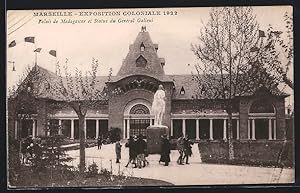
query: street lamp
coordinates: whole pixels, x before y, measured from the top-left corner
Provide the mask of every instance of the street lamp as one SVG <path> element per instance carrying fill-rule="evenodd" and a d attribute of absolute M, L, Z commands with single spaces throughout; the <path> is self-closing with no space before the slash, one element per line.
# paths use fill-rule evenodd
<path fill-rule="evenodd" d="M 14 63 L 15 65 L 15 62 L 13 61 L 8 61 L 8 63 L 12 63 L 13 65 L 12 71 L 16 71 Z"/>

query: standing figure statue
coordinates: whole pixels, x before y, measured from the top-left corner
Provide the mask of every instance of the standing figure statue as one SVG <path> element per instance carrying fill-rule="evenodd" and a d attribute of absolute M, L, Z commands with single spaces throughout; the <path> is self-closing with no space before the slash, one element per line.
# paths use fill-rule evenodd
<path fill-rule="evenodd" d="M 162 85 L 159 85 L 158 89 L 154 95 L 153 103 L 152 104 L 152 112 L 155 116 L 154 123 L 154 125 L 159 126 L 163 125 L 162 124 L 163 117 L 165 112 L 165 93 L 164 89 Z"/>

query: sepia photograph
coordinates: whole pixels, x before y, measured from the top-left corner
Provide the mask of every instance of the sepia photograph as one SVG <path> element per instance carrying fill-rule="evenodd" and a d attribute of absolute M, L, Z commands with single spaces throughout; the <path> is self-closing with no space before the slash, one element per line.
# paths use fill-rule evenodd
<path fill-rule="evenodd" d="M 295 183 L 294 104 L 294 51 L 293 6 L 239 6 L 217 7 L 91 9 L 7 10 L 6 15 L 6 84 L 6 89 L 7 189 L 15 189 L 62 187 L 67 188 L 148 187 L 204 186 L 211 185 L 278 185 Z"/>

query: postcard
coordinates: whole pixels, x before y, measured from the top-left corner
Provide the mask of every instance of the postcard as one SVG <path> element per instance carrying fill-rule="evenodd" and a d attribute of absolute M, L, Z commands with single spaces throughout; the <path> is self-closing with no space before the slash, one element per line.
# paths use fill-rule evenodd
<path fill-rule="evenodd" d="M 7 10 L 7 117 L 8 189 L 56 187 L 92 187 L 163 186 L 170 187 L 174 186 L 284 184 L 295 183 L 294 119 L 294 85 L 293 6 L 241 6 L 237 7 L 219 7 L 110 9 Z"/>

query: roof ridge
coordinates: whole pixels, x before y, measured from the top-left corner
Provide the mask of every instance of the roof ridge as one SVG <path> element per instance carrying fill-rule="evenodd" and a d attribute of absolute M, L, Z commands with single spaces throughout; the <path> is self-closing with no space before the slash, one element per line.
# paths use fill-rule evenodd
<path fill-rule="evenodd" d="M 55 73 L 41 66 L 36 64 L 32 69 L 33 70 L 36 66 L 39 70 L 40 69 L 49 74 L 53 76 L 57 77 L 59 76 Z"/>

